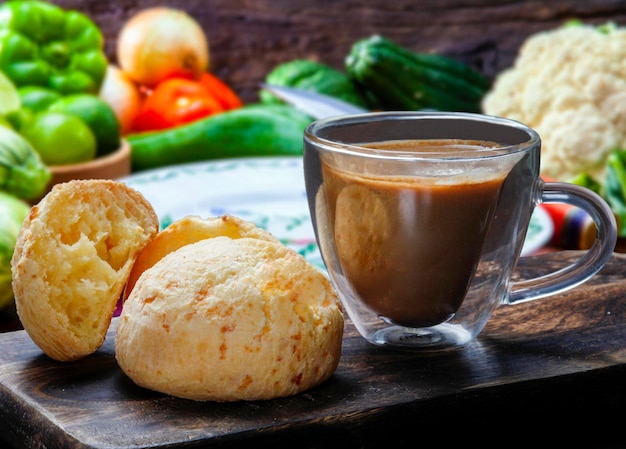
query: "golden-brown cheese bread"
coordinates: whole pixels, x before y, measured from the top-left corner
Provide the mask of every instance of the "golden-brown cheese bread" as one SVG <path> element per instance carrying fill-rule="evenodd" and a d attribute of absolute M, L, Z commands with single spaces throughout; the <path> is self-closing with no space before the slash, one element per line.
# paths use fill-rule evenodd
<path fill-rule="evenodd" d="M 122 183 L 109 180 L 74 180 L 56 185 L 32 210 L 23 223 L 18 236 L 12 261 L 13 287 L 17 312 L 23 327 L 37 345 L 51 358 L 62 361 L 76 360 L 94 352 L 102 345 L 118 300 L 135 259 L 145 246 L 158 232 L 158 218 L 151 205 L 140 193 Z"/>
<path fill-rule="evenodd" d="M 278 242 L 253 238 L 232 238 L 220 236 L 190 244 L 168 254 L 141 275 L 125 303 L 118 325 L 115 343 L 116 358 L 123 371 L 138 385 L 174 396 L 201 401 L 227 401 L 267 399 L 295 394 L 319 384 L 331 376 L 336 369 L 340 357 L 344 320 L 337 296 L 326 276 L 297 253 Z"/>
<path fill-rule="evenodd" d="M 186 245 L 203 239 L 221 236 L 236 238 L 249 237 L 280 242 L 274 235 L 250 222 L 235 216 L 226 214 L 218 217 L 201 218 L 195 215 L 189 215 L 175 221 L 162 230 L 158 234 L 144 249 L 137 259 L 129 276 L 123 295 L 124 301 L 128 297 L 141 273 L 150 267 L 167 254 Z"/>

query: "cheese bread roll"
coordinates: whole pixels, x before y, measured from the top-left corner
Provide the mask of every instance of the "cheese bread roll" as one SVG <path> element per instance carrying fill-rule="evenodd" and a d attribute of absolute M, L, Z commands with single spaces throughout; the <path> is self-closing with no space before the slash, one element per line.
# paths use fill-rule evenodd
<path fill-rule="evenodd" d="M 326 276 L 297 253 L 276 241 L 246 237 L 236 238 L 218 236 L 187 245 L 168 254 L 141 275 L 125 303 L 118 325 L 115 343 L 116 357 L 122 369 L 137 385 L 174 396 L 201 401 L 227 401 L 267 399 L 295 394 L 319 384 L 331 376 L 338 364 L 341 350 L 344 320 L 337 296 Z"/>

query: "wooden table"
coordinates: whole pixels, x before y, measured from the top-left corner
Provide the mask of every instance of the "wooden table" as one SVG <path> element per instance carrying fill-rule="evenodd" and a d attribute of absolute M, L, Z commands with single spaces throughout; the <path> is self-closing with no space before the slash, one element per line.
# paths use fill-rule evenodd
<path fill-rule="evenodd" d="M 296 396 L 268 401 L 227 403 L 201 403 L 173 398 L 138 388 L 120 371 L 114 359 L 113 328 L 101 350 L 81 361 L 69 363 L 56 362 L 43 355 L 22 330 L 0 334 L 0 437 L 15 447 L 45 448 L 214 448 L 256 447 L 266 444 L 273 448 L 372 447 L 417 446 L 440 438 L 444 447 L 465 442 L 491 447 L 530 445 L 544 447 L 626 447 L 626 434 L 622 431 L 626 390 L 626 255 L 615 254 L 604 269 L 588 283 L 558 296 L 526 304 L 501 307 L 478 340 L 461 350 L 431 356 L 380 349 L 365 342 L 347 322 L 341 362 L 334 376 L 323 385 Z M 538 274 L 573 259 L 576 251 L 525 258 L 520 262 L 520 275 Z"/>

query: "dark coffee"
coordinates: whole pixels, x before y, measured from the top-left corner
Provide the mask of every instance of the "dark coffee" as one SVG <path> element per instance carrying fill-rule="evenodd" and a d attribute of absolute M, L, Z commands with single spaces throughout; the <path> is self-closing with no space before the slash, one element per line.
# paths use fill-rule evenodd
<path fill-rule="evenodd" d="M 322 170 L 330 221 L 330 226 L 342 270 L 355 291 L 376 314 L 388 322 L 410 327 L 423 327 L 438 324 L 450 318 L 460 307 L 478 263 L 485 234 L 498 202 L 504 175 L 475 178 L 463 177 L 462 181 L 446 182 L 444 177 L 426 178 L 366 175 L 335 169 L 322 160 Z M 454 153 L 483 150 L 495 146 L 488 142 L 436 140 L 426 141 L 383 142 L 367 146 L 385 150 L 420 152 L 444 151 Z"/>

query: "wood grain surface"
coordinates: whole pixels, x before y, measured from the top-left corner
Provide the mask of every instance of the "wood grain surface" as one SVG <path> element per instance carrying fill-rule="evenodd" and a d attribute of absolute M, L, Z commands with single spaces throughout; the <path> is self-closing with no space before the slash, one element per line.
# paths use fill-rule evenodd
<path fill-rule="evenodd" d="M 114 360 L 114 327 L 102 348 L 93 355 L 74 363 L 55 362 L 44 355 L 22 330 L 0 334 L 0 438 L 17 448 L 235 448 L 263 444 L 276 448 L 362 447 L 367 448 L 417 445 L 421 438 L 440 436 L 447 444 L 472 443 L 488 447 L 502 447 L 502 440 L 489 435 L 494 426 L 507 427 L 516 444 L 559 443 L 555 447 L 623 447 L 626 437 L 616 426 L 622 425 L 626 394 L 626 256 L 615 254 L 604 269 L 587 283 L 563 294 L 530 303 L 500 307 L 480 338 L 461 350 L 437 354 L 421 355 L 378 348 L 365 342 L 348 322 L 339 369 L 326 383 L 303 394 L 269 401 L 225 403 L 204 403 L 173 398 L 136 387 L 121 371 Z M 579 253 L 569 251 L 521 259 L 519 276 L 537 275 L 569 263 Z"/>
<path fill-rule="evenodd" d="M 106 51 L 111 61 L 116 62 L 117 35 L 126 20 L 143 8 L 163 5 L 185 10 L 200 23 L 209 39 L 211 48 L 211 70 L 230 83 L 246 102 L 258 99 L 258 86 L 268 72 L 278 64 L 296 58 L 309 58 L 343 70 L 345 57 L 356 40 L 375 34 L 381 34 L 416 51 L 437 52 L 462 60 L 490 76 L 511 65 L 523 40 L 533 33 L 556 27 L 573 18 L 590 23 L 604 23 L 610 20 L 626 26 L 626 2 L 622 0 L 553 0 L 549 1 L 521 0 L 374 0 L 366 1 L 344 0 L 255 0 L 116 0 L 112 1 L 90 0 L 52 0 L 61 6 L 86 12 L 101 28 L 105 36 Z"/>

